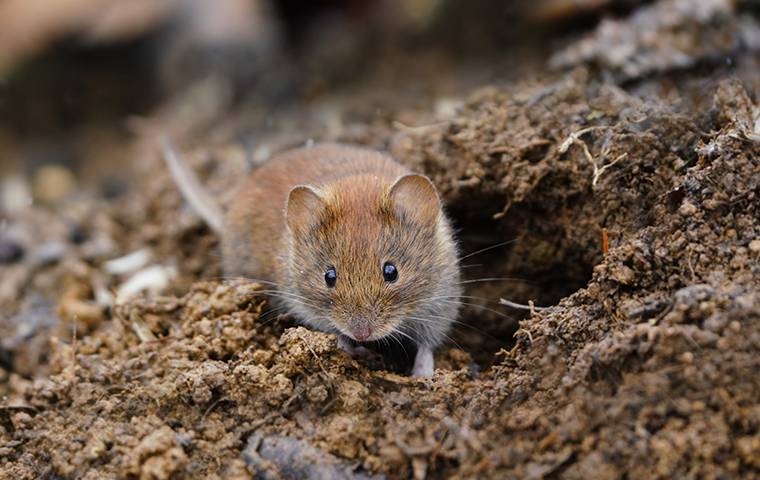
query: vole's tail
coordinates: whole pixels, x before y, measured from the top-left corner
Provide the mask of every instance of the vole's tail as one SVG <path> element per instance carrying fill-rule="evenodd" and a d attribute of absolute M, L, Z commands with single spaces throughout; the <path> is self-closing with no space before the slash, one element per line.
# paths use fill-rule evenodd
<path fill-rule="evenodd" d="M 203 187 L 197 177 L 180 157 L 168 137 L 162 136 L 160 142 L 164 160 L 173 178 L 184 198 L 214 232 L 221 235 L 223 223 L 223 215 L 222 210 L 218 204 Z"/>

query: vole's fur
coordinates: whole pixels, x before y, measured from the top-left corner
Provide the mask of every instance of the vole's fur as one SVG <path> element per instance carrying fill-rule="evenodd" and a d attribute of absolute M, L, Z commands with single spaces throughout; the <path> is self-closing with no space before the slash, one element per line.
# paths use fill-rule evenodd
<path fill-rule="evenodd" d="M 306 324 L 341 336 L 355 339 L 357 331 L 373 340 L 391 336 L 411 338 L 418 347 L 414 375 L 431 375 L 433 368 L 432 351 L 445 337 L 459 310 L 461 290 L 457 251 L 452 231 L 433 185 L 426 177 L 411 173 L 388 156 L 372 150 L 335 144 L 319 144 L 279 154 L 251 174 L 241 185 L 224 217 L 221 231 L 224 266 L 227 275 L 240 276 L 276 283 L 276 298 Z M 384 262 L 394 263 L 399 278 L 391 283 L 383 279 Z M 325 284 L 325 272 L 333 267 L 338 275 L 332 289 Z"/>

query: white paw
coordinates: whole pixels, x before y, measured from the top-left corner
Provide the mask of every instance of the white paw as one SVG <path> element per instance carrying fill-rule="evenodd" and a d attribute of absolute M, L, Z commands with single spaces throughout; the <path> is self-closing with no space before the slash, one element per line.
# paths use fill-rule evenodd
<path fill-rule="evenodd" d="M 412 376 L 417 377 L 431 377 L 434 373 L 434 363 L 433 352 L 431 348 L 424 346 L 419 346 L 415 359 L 412 371 Z"/>

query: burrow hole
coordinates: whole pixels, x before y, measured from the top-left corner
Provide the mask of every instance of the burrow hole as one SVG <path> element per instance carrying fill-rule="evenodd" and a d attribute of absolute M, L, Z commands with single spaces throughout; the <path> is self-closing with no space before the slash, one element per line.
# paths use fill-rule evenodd
<path fill-rule="evenodd" d="M 567 209 L 548 208 L 541 202 L 529 202 L 513 205 L 506 216 L 494 219 L 504 203 L 503 196 L 480 196 L 476 198 L 463 198 L 449 205 L 448 211 L 457 230 L 462 259 L 462 274 L 465 287 L 463 302 L 467 303 L 462 310 L 458 324 L 451 330 L 452 343 L 470 353 L 477 366 L 484 368 L 493 363 L 496 353 L 503 349 L 510 350 L 515 344 L 514 334 L 519 328 L 519 321 L 529 316 L 529 312 L 506 307 L 498 303 L 501 297 L 524 305 L 532 300 L 536 306 L 551 306 L 557 304 L 561 299 L 586 286 L 591 278 L 596 253 L 590 251 L 594 246 L 584 239 L 574 238 L 568 234 L 568 224 L 574 220 L 561 212 Z M 493 247 L 506 241 L 505 245 Z M 485 249 L 482 253 L 472 254 Z"/>

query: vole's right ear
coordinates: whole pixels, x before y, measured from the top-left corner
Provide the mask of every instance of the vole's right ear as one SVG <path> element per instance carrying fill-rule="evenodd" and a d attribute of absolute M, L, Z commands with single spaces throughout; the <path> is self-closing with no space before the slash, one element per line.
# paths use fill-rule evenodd
<path fill-rule="evenodd" d="M 412 219 L 423 225 L 436 225 L 440 214 L 440 200 L 435 187 L 430 179 L 423 175 L 413 173 L 400 176 L 390 188 L 389 194 L 393 207 L 398 214 Z"/>
<path fill-rule="evenodd" d="M 290 190 L 286 208 L 286 222 L 291 231 L 301 231 L 305 229 L 309 229 L 318 224 L 322 218 L 326 204 L 319 190 L 313 187 L 304 185 L 297 185 Z"/>

